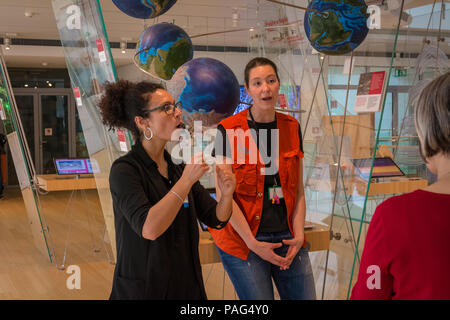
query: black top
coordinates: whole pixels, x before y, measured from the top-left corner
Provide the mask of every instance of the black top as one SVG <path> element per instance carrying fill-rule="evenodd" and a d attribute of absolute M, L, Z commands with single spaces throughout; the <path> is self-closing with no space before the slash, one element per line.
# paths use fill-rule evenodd
<path fill-rule="evenodd" d="M 280 232 L 289 230 L 287 220 L 287 209 L 284 199 L 280 199 L 280 204 L 272 204 L 272 200 L 269 199 L 269 194 L 268 189 L 276 185 L 281 186 L 280 178 L 278 172 L 273 175 L 265 175 L 264 186 L 264 198 L 260 224 L 258 229 L 258 233 L 267 232 Z M 264 160 L 266 168 L 270 167 L 270 160 L 264 158 L 266 153 L 268 158 L 271 156 L 271 134 L 273 129 L 277 129 L 277 124 L 276 120 L 272 122 L 266 123 L 255 122 L 256 126 L 254 126 L 252 121 L 248 120 L 249 129 L 250 128 L 256 129 L 252 132 L 253 138 L 256 142 L 259 150 L 262 151 L 259 142 L 262 130 L 266 129 L 267 135 L 267 142 L 263 149 L 262 156 Z M 225 129 L 222 125 L 219 125 L 217 129 L 221 132 L 222 141 L 216 140 L 213 155 L 225 155 L 229 158 L 232 158 L 231 153 L 231 149 Z M 303 152 L 302 138 L 300 126 L 299 127 L 300 149 Z"/>
<path fill-rule="evenodd" d="M 142 229 L 150 208 L 164 197 L 181 176 L 183 169 L 183 165 L 174 165 L 169 154 L 165 151 L 164 156 L 168 164 L 169 179 L 164 178 L 159 172 L 156 164 L 147 154 L 140 143 L 136 143 L 128 154 L 116 160 L 111 167 L 110 178 L 110 186 L 114 209 L 117 253 L 117 263 L 115 268 L 113 284 L 110 299 L 207 299 L 203 283 L 198 248 L 199 239 L 197 218 L 207 225 L 218 229 L 223 227 L 227 222 L 221 223 L 216 216 L 216 209 L 217 203 L 202 186 L 199 182 L 194 184 L 188 196 L 189 207 L 182 206 L 170 227 L 154 241 L 148 240 L 142 237 Z"/>

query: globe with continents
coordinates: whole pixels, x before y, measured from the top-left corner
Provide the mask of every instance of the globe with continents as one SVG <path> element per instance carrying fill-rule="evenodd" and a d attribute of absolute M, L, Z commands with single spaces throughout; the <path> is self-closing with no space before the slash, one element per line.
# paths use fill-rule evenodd
<path fill-rule="evenodd" d="M 193 48 L 191 40 L 184 30 L 177 26 L 169 23 L 159 23 L 147 28 L 141 35 L 136 48 L 135 62 L 137 66 L 147 73 L 155 77 L 165 80 L 170 80 L 178 68 L 186 62 L 193 58 Z"/>
<path fill-rule="evenodd" d="M 196 58 L 186 63 L 179 68 L 167 85 L 168 90 L 172 95 L 176 101 L 181 101 L 183 108 L 184 121 L 188 129 L 193 127 L 195 121 L 201 121 L 202 128 L 214 128 L 223 119 L 232 115 L 240 100 L 240 93 L 239 84 L 232 70 L 225 64 L 215 59 L 209 58 Z"/>
<path fill-rule="evenodd" d="M 319 52 L 330 55 L 341 55 L 352 51 L 362 43 L 368 33 L 367 20 L 369 16 L 367 13 L 367 6 L 363 0 L 312 0 L 307 8 L 313 9 L 325 14 L 321 14 L 309 11 L 305 11 L 304 24 L 305 32 L 312 46 Z"/>
<path fill-rule="evenodd" d="M 121 11 L 130 16 L 135 18 L 144 19 L 154 18 L 167 12 L 178 0 L 113 0 L 113 2 Z"/>

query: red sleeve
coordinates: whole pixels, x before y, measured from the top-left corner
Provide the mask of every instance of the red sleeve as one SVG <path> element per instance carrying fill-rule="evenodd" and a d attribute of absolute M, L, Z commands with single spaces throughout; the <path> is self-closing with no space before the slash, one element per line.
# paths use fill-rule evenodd
<path fill-rule="evenodd" d="M 359 274 L 350 299 L 355 300 L 385 300 L 390 299 L 393 295 L 393 278 L 389 271 L 390 263 L 391 260 L 388 253 L 387 246 L 389 242 L 388 236 L 385 231 L 383 219 L 384 215 L 389 212 L 387 203 L 383 203 L 377 207 L 369 226 L 361 259 Z"/>

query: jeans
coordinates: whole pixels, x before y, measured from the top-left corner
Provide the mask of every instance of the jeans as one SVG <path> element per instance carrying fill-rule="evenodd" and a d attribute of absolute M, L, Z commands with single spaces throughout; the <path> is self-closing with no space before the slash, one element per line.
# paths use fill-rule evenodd
<path fill-rule="evenodd" d="M 272 282 L 272 278 L 282 300 L 316 300 L 315 284 L 308 252 L 308 248 L 301 248 L 290 266 L 288 270 L 280 270 L 280 267 L 262 259 L 251 250 L 246 261 L 226 253 L 218 248 L 222 263 L 230 278 L 238 295 L 240 300 L 274 300 L 274 295 Z M 279 243 L 284 239 L 292 239 L 292 234 L 288 231 L 279 233 L 261 233 L 256 236 L 256 240 L 266 242 Z M 287 253 L 289 246 L 283 244 L 282 247 L 275 249 L 274 252 L 279 255 L 284 257 Z"/>

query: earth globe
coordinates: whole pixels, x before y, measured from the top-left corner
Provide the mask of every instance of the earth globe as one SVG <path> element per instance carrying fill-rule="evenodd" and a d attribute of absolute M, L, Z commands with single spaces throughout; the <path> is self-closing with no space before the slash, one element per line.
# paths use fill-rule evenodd
<path fill-rule="evenodd" d="M 309 9 L 313 9 L 322 13 L 322 14 L 309 11 L 305 11 L 304 24 L 305 32 L 313 48 L 322 53 L 330 55 L 342 55 L 350 52 L 359 46 L 368 34 L 367 20 L 369 16 L 367 12 L 367 6 L 363 0 L 312 0 L 308 6 Z"/>
<path fill-rule="evenodd" d="M 196 58 L 182 65 L 176 72 L 171 80 L 167 82 L 167 89 L 176 101 L 181 101 L 183 108 L 184 123 L 189 131 L 193 126 L 195 121 L 201 121 L 202 129 L 215 128 L 220 121 L 225 118 L 232 115 L 240 100 L 240 89 L 238 81 L 232 70 L 225 64 L 215 59 L 209 58 Z"/>
<path fill-rule="evenodd" d="M 141 19 L 145 19 L 154 18 L 165 13 L 175 4 L 177 0 L 112 0 L 116 7 L 126 14 L 132 17 Z"/>
<path fill-rule="evenodd" d="M 141 35 L 137 44 L 134 62 L 141 70 L 157 78 L 165 80 L 170 80 L 178 68 L 185 63 L 193 58 L 193 48 L 191 40 L 185 31 L 181 28 L 175 25 L 168 23 L 159 23 L 147 28 Z"/>

